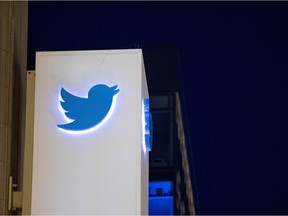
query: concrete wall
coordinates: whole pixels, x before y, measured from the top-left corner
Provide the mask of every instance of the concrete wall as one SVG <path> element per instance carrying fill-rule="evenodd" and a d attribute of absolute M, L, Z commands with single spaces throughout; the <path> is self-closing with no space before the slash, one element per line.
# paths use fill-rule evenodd
<path fill-rule="evenodd" d="M 23 170 L 20 165 L 18 170 L 18 163 L 22 165 L 23 151 L 23 143 L 24 125 L 24 111 L 25 104 L 26 74 L 27 40 L 28 12 L 28 1 L 18 2 L 1 1 L 0 4 L 0 214 L 8 214 L 7 205 L 8 207 L 8 177 L 12 175 L 16 184 L 22 185 L 22 174 Z"/>

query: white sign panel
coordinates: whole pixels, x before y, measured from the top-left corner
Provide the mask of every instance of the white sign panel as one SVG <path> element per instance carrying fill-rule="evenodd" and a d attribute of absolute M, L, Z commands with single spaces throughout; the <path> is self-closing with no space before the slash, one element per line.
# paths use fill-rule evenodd
<path fill-rule="evenodd" d="M 149 111 L 148 94 L 142 52 L 139 48 L 130 50 L 77 51 L 53 52 L 39 52 L 36 56 L 35 109 L 32 194 L 31 214 L 40 214 L 148 214 L 148 153 L 146 143 L 149 148 Z"/>

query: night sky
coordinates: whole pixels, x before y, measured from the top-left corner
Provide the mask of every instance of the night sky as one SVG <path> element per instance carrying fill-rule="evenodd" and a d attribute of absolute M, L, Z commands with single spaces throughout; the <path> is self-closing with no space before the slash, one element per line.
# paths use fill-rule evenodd
<path fill-rule="evenodd" d="M 179 91 L 181 97 L 187 137 L 196 209 L 198 214 L 288 214 L 288 96 L 288 86 L 288 2 L 116 2 L 39 2 L 29 1 L 28 69 L 35 69 L 35 51 L 117 49 L 142 48 L 147 58 L 147 78 L 151 93 L 165 91 Z"/>

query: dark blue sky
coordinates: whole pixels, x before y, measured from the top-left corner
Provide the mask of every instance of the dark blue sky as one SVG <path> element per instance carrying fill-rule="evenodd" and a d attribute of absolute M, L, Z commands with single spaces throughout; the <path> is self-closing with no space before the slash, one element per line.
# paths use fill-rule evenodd
<path fill-rule="evenodd" d="M 163 82 L 173 90 L 177 87 L 181 95 L 187 134 L 189 155 L 193 160 L 191 164 L 197 214 L 288 214 L 287 196 L 288 192 L 288 125 L 287 111 L 288 107 L 287 89 L 288 74 L 288 2 L 109 2 L 37 2 L 31 1 L 29 7 L 28 69 L 34 69 L 35 51 L 48 50 L 87 50 L 134 48 L 169 50 L 167 65 L 150 75 L 155 83 L 156 78 L 167 77 L 172 78 Z M 176 69 L 178 79 L 172 80 Z"/>

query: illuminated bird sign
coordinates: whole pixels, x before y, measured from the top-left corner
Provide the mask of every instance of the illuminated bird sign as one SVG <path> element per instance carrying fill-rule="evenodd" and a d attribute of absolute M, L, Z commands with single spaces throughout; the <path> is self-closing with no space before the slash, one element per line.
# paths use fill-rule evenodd
<path fill-rule="evenodd" d="M 70 131 L 82 131 L 93 128 L 101 123 L 107 115 L 111 107 L 113 101 L 113 97 L 120 91 L 117 85 L 110 87 L 103 84 L 99 84 L 94 86 L 89 90 L 87 98 L 78 97 L 70 93 L 63 88 L 62 88 L 60 93 L 63 101 L 60 102 L 61 106 L 63 109 L 66 116 L 73 121 L 66 124 L 61 124 L 57 125 L 59 128 Z"/>

